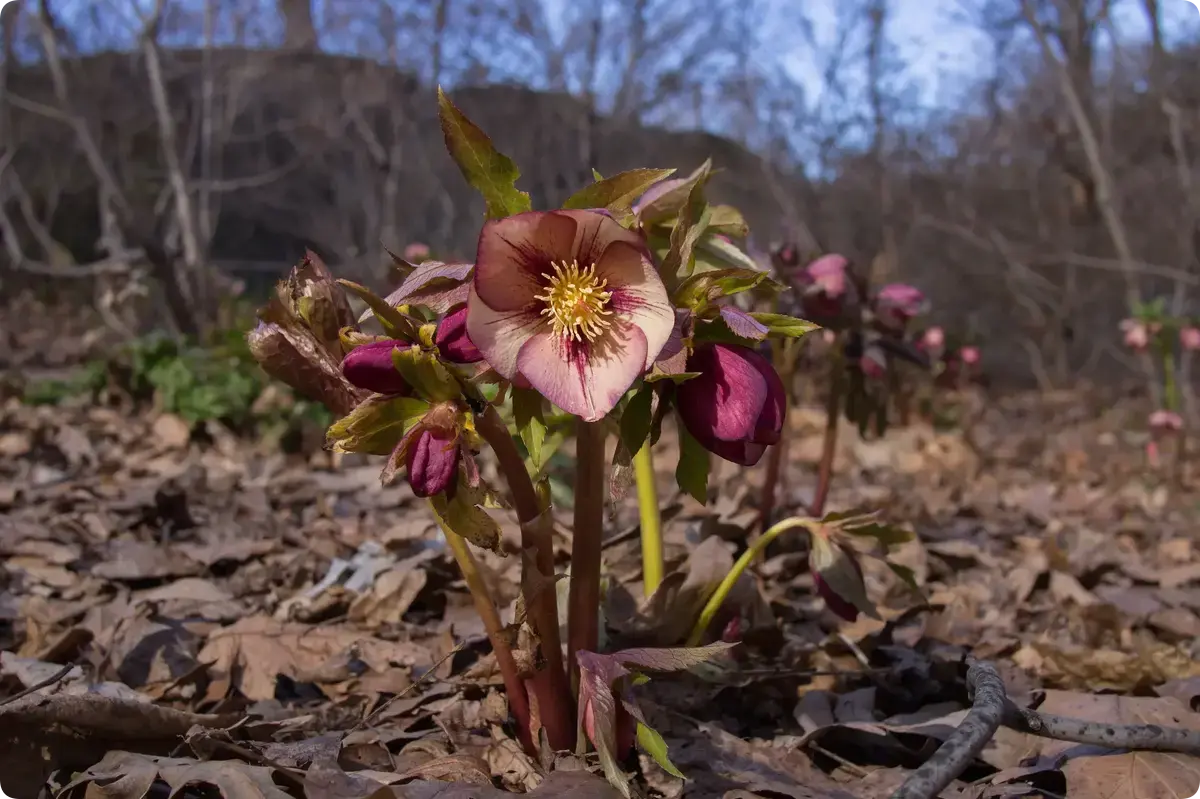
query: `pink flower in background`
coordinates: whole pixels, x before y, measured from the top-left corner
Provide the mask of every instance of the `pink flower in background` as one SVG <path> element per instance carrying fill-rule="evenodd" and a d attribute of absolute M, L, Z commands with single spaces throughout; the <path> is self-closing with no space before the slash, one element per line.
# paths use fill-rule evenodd
<path fill-rule="evenodd" d="M 1159 436 L 1168 436 L 1178 432 L 1183 428 L 1183 419 L 1178 413 L 1163 409 L 1152 412 L 1147 420 L 1152 433 Z"/>
<path fill-rule="evenodd" d="M 944 330 L 938 326 L 934 326 L 925 330 L 919 343 L 919 348 L 927 352 L 936 353 L 941 351 L 945 344 L 945 337 Z"/>
<path fill-rule="evenodd" d="M 561 409 L 592 422 L 606 416 L 638 377 L 653 364 L 675 327 L 675 312 L 643 238 L 603 213 L 581 209 L 523 213 L 486 223 L 480 236 L 466 322 L 468 336 L 495 371 L 508 380 L 522 378 Z"/>
<path fill-rule="evenodd" d="M 701 374 L 680 384 L 677 390 L 677 407 L 687 431 L 709 451 L 729 461 L 747 466 L 756 465 L 768 446 L 779 442 L 786 412 L 786 392 L 781 379 L 767 359 L 750 348 L 725 344 L 702 344 L 693 351 L 687 361 L 687 371 Z"/>
<path fill-rule="evenodd" d="M 1182 327 L 1179 334 L 1181 346 L 1186 350 L 1200 350 L 1200 328 L 1190 326 Z"/>
<path fill-rule="evenodd" d="M 841 318 L 849 299 L 847 272 L 849 262 L 845 257 L 835 254 L 830 254 L 817 259 L 807 265 L 799 274 L 800 283 L 804 286 L 801 299 L 804 316 L 820 324 L 828 324 Z"/>
<path fill-rule="evenodd" d="M 980 349 L 976 346 L 968 345 L 959 349 L 959 358 L 966 366 L 973 366 L 979 363 L 981 359 Z"/>
<path fill-rule="evenodd" d="M 910 320 L 924 312 L 927 306 L 926 298 L 920 290 L 908 284 L 894 283 L 883 286 L 874 297 L 873 308 L 876 318 L 882 326 L 894 330 L 902 330 Z"/>
<path fill-rule="evenodd" d="M 415 242 L 407 245 L 403 253 L 403 259 L 411 263 L 419 263 L 430 258 L 431 251 L 428 245 L 420 242 Z"/>
<path fill-rule="evenodd" d="M 859 367 L 864 376 L 872 380 L 879 380 L 885 377 L 887 369 L 887 357 L 883 350 L 876 346 L 869 346 L 859 359 Z"/>
<path fill-rule="evenodd" d="M 1124 345 L 1135 351 L 1143 351 L 1149 346 L 1151 338 L 1159 331 L 1161 325 L 1155 324 L 1148 325 L 1138 319 L 1125 319 L 1120 324 L 1120 328 L 1123 333 Z"/>
<path fill-rule="evenodd" d="M 341 364 L 342 373 L 346 380 L 356 387 L 381 394 L 389 394 L 402 395 L 408 393 L 410 388 L 396 369 L 392 357 L 392 352 L 397 349 L 404 350 L 411 346 L 408 342 L 393 340 L 384 340 L 358 346 L 347 354 Z"/>

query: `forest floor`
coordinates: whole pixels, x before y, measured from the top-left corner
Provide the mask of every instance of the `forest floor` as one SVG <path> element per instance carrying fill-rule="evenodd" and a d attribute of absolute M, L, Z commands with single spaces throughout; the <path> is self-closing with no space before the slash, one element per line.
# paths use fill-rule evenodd
<path fill-rule="evenodd" d="M 531 759 L 512 737 L 502 685 L 468 595 L 427 508 L 404 483 L 382 488 L 377 461 L 242 439 L 212 422 L 192 427 L 170 414 L 96 407 L 31 407 L 10 399 L 0 413 L 0 788 L 17 799 L 47 795 L 133 799 L 187 788 L 186 796 L 483 799 L 525 792 L 544 797 L 616 797 L 591 760 L 563 754 Z M 951 732 L 969 707 L 962 665 L 966 653 L 996 664 L 1014 701 L 1090 720 L 1157 723 L 1200 730 L 1200 482 L 1190 470 L 1146 467 L 1143 406 L 1065 392 L 980 401 L 968 433 L 915 423 L 868 442 L 846 428 L 840 438 L 829 510 L 874 509 L 918 534 L 892 557 L 914 572 L 920 596 L 873 560 L 865 564 L 867 586 L 882 618 L 840 622 L 814 594 L 802 537 L 777 541 L 738 597 L 743 643 L 717 670 L 654 680 L 647 712 L 688 781 L 673 778 L 643 754 L 625 765 L 652 797 L 838 799 L 887 797 Z M 1200 758 L 1172 754 L 1126 753 L 1056 742 L 1003 728 L 946 796 L 1183 799 L 1200 787 Z M 744 546 L 763 470 L 718 469 L 710 481 L 717 495 L 707 508 L 677 494 L 669 442 L 658 459 L 668 570 L 679 593 L 718 580 Z M 636 506 L 630 497 L 613 505 L 605 547 L 608 631 L 614 641 L 637 632 L 641 575 Z M 820 411 L 793 410 L 784 504 L 796 509 L 812 494 L 823 426 Z M 518 591 L 518 558 L 480 554 L 496 594 L 510 605 Z M 558 506 L 562 565 L 569 550 L 569 493 Z M 516 541 L 516 520 L 503 516 L 506 535 Z"/>

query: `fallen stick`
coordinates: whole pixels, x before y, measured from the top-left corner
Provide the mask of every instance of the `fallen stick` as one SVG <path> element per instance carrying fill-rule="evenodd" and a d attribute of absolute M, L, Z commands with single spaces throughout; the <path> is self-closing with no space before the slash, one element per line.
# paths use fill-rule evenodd
<path fill-rule="evenodd" d="M 1122 749 L 1168 752 L 1200 755 L 1200 732 L 1156 725 L 1118 725 L 1057 716 L 1017 707 L 1008 697 L 1002 680 L 993 664 L 971 658 L 968 662 L 967 683 L 973 706 L 959 726 L 927 762 L 923 764 L 892 794 L 891 799 L 934 799 L 967 768 L 1001 726 L 1050 739 Z"/>

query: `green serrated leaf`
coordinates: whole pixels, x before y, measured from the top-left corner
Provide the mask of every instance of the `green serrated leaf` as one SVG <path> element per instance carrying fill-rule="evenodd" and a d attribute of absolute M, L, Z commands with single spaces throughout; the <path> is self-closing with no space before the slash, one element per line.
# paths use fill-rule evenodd
<path fill-rule="evenodd" d="M 373 395 L 362 402 L 349 414 L 333 423 L 327 430 L 326 445 L 335 452 L 352 452 L 377 455 L 389 455 L 404 435 L 430 408 L 430 404 L 418 398 Z"/>
<path fill-rule="evenodd" d="M 650 433 L 652 418 L 652 404 L 655 390 L 649 385 L 645 385 L 632 396 L 621 415 L 620 426 L 620 434 L 621 440 L 627 448 L 631 456 L 636 454 L 645 443 Z"/>
<path fill-rule="evenodd" d="M 543 402 L 540 394 L 532 389 L 522 389 L 513 387 L 512 392 L 512 402 L 515 426 L 528 453 L 535 472 L 540 474 L 549 456 L 544 453 L 543 448 L 546 438 L 547 429 L 543 414 Z"/>
<path fill-rule="evenodd" d="M 806 320 L 782 314 L 755 312 L 750 315 L 758 321 L 768 327 L 771 332 L 776 335 L 791 337 L 800 337 L 820 328 L 820 326 Z"/>
<path fill-rule="evenodd" d="M 489 137 L 454 105 L 439 87 L 438 92 L 439 116 L 447 149 L 466 179 L 485 199 L 488 219 L 501 218 L 531 210 L 530 194 L 518 190 L 515 184 L 521 173 L 514 161 L 496 150 Z"/>
<path fill-rule="evenodd" d="M 680 454 L 675 476 L 680 489 L 703 505 L 707 503 L 707 484 L 710 466 L 709 453 L 686 429 L 680 420 L 677 424 L 679 433 L 680 447 Z"/>
<path fill-rule="evenodd" d="M 635 169 L 618 174 L 606 179 L 597 178 L 597 182 L 578 191 L 565 202 L 563 207 L 567 209 L 586 209 L 605 208 L 620 220 L 631 215 L 631 208 L 634 202 L 652 186 L 674 173 L 675 169 Z"/>
<path fill-rule="evenodd" d="M 659 732 L 639 721 L 637 722 L 636 735 L 638 746 L 655 760 L 658 765 L 666 772 L 680 779 L 686 779 L 685 775 L 669 760 L 667 744 Z"/>

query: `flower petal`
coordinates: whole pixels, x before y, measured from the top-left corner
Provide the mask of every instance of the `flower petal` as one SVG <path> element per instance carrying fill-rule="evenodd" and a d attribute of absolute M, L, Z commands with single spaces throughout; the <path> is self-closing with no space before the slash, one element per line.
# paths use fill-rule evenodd
<path fill-rule="evenodd" d="M 491 367 L 504 378 L 511 380 L 518 374 L 518 355 L 523 345 L 536 333 L 549 329 L 549 322 L 539 315 L 537 306 L 529 306 L 507 311 L 501 311 L 494 309 L 483 301 L 477 292 L 477 283 L 472 285 L 468 300 L 466 331 L 470 340 L 481 353 Z"/>
<path fill-rule="evenodd" d="M 647 342 L 645 369 L 650 368 L 669 340 L 676 323 L 676 314 L 660 276 L 641 240 L 637 238 L 633 241 L 622 238 L 611 241 L 595 265 L 598 278 L 608 281 L 606 288 L 612 295 L 609 306 L 615 316 L 629 321 L 642 330 Z M 621 231 L 625 230 L 613 222 Z"/>
<path fill-rule="evenodd" d="M 382 340 L 358 346 L 347 354 L 341 365 L 343 375 L 353 386 L 382 394 L 407 394 L 409 387 L 396 368 L 392 359 L 392 352 L 397 349 L 408 349 L 412 344 L 397 340 Z"/>
<path fill-rule="evenodd" d="M 544 280 L 541 275 L 552 272 L 551 262 L 569 261 L 576 257 L 577 223 L 575 218 L 567 212 L 539 212 L 533 211 L 486 222 L 479 237 L 473 288 L 486 304 L 497 311 L 515 311 L 536 302 L 533 298 L 541 292 Z"/>
<path fill-rule="evenodd" d="M 438 431 L 423 429 L 406 452 L 406 461 L 408 480 L 416 496 L 426 498 L 443 492 L 450 488 L 456 476 L 459 457 L 459 448 L 458 443 L 453 436 L 443 436 Z"/>
<path fill-rule="evenodd" d="M 678 387 L 678 409 L 689 431 L 708 448 L 706 439 L 734 442 L 751 441 L 768 398 L 768 382 L 749 356 L 762 357 L 743 347 L 719 344 L 697 346 L 688 361 L 687 371 L 701 373 Z"/>
<path fill-rule="evenodd" d="M 635 325 L 618 319 L 595 341 L 573 341 L 554 336 L 547 330 L 537 333 L 520 348 L 518 363 L 520 373 L 528 379 L 531 386 L 560 408 L 589 422 L 600 420 L 613 408 L 645 368 L 646 338 L 641 329 Z"/>
<path fill-rule="evenodd" d="M 454 363 L 465 364 L 475 363 L 483 359 L 482 354 L 472 342 L 466 329 L 468 308 L 464 305 L 445 316 L 437 325 L 434 341 L 442 357 Z"/>

